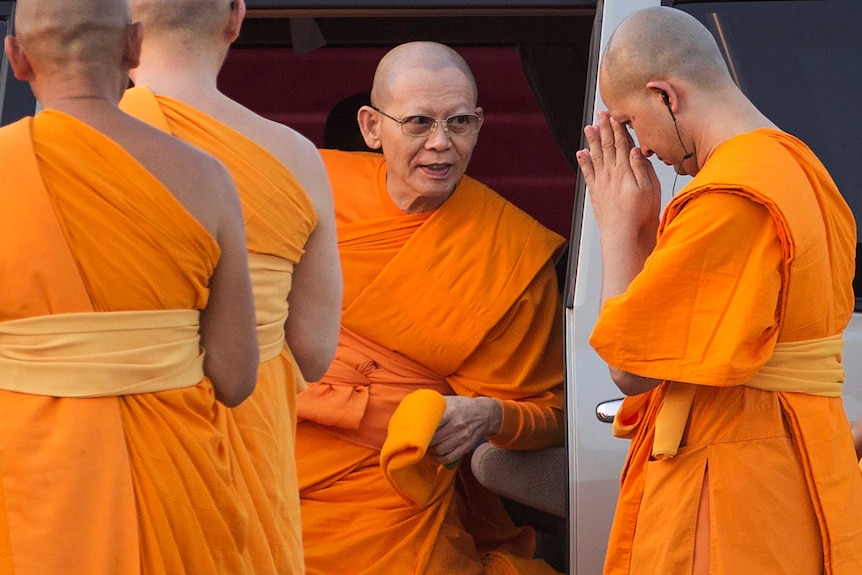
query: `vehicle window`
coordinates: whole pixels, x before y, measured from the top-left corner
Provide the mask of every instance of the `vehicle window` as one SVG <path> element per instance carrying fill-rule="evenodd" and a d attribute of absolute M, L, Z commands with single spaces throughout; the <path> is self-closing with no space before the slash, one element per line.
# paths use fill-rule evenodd
<path fill-rule="evenodd" d="M 857 109 L 862 93 L 862 78 L 859 61 L 862 54 L 862 11 L 857 0 L 811 0 L 807 1 L 748 1 L 687 4 L 678 7 L 696 17 L 711 30 L 723 51 L 731 72 L 742 89 L 755 105 L 781 128 L 805 141 L 825 164 L 852 210 L 858 223 L 862 221 L 862 163 L 857 140 L 862 132 L 862 117 Z M 854 286 L 858 311 L 862 302 L 862 274 L 859 270 L 860 250 L 857 246 L 857 271 Z"/>
<path fill-rule="evenodd" d="M 36 102 L 28 84 L 15 79 L 4 52 L 0 54 L 0 125 L 5 125 L 13 122 L 25 116 L 33 114 L 36 108 Z M 5 37 L 9 31 L 9 26 L 13 8 L 13 2 L 0 2 L 0 37 Z"/>

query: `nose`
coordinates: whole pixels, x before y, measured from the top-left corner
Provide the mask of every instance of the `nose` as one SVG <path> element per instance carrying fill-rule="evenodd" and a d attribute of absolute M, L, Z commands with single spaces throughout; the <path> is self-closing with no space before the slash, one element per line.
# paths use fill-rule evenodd
<path fill-rule="evenodd" d="M 642 153 L 644 157 L 648 158 L 652 156 L 655 152 L 652 150 L 643 145 L 640 146 L 641 153 Z"/>
<path fill-rule="evenodd" d="M 433 126 L 426 140 L 425 147 L 431 149 L 445 149 L 451 146 L 451 139 L 445 121 L 438 120 Z"/>

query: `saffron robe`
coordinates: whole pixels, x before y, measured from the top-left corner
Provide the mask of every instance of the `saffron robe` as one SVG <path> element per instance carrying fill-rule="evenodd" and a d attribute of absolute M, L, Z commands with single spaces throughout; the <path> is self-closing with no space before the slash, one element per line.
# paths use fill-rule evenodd
<path fill-rule="evenodd" d="M 176 99 L 154 94 L 144 85 L 127 90 L 120 108 L 216 157 L 231 173 L 238 191 L 243 210 L 261 353 L 257 384 L 253 394 L 228 414 L 230 439 L 239 469 L 240 493 L 245 496 L 263 526 L 263 533 L 249 533 L 249 548 L 258 573 L 275 573 L 297 575 L 304 573 L 300 520 L 300 510 L 294 453 L 296 417 L 295 397 L 304 380 L 285 340 L 284 333 L 293 266 L 299 262 L 307 239 L 318 221 L 314 207 L 304 190 L 290 171 L 270 153 L 255 142 L 212 117 Z"/>
<path fill-rule="evenodd" d="M 605 574 L 691 573 L 696 516 L 704 474 L 708 467 L 710 510 L 710 573 L 824 573 L 830 575 L 858 573 L 862 567 L 862 483 L 841 398 L 798 392 L 764 390 L 745 385 L 760 377 L 778 348 L 818 346 L 841 334 L 851 316 L 854 304 L 852 285 L 856 239 L 854 218 L 822 164 L 802 142 L 778 130 L 758 130 L 730 139 L 719 146 L 695 178 L 665 209 L 655 250 L 626 292 L 605 302 L 590 342 L 610 365 L 638 375 L 667 381 L 648 393 L 625 399 L 614 428 L 632 440 L 621 482 L 621 493 L 612 529 L 605 568 Z M 694 395 L 676 457 L 652 458 L 657 416 L 670 389 L 682 385 L 669 382 L 692 384 Z M 838 384 L 844 379 L 838 352 L 831 359 L 839 369 L 801 373 L 803 385 Z"/>
<path fill-rule="evenodd" d="M 345 279 L 341 335 L 335 361 L 326 376 L 299 395 L 297 449 L 307 567 L 308 573 L 553 573 L 546 563 L 532 559 L 535 544 L 532 530 L 514 528 L 497 499 L 468 477 L 456 489 L 455 472 L 441 469 L 439 490 L 408 499 L 389 483 L 380 465 L 380 451 L 388 433 L 388 421 L 404 396 L 420 387 L 443 393 L 500 398 L 503 409 L 502 432 L 489 439 L 501 446 L 524 450 L 562 443 L 562 336 L 559 297 L 551 259 L 564 240 L 477 182 L 465 176 L 448 201 L 434 211 L 410 215 L 399 211 L 386 192 L 386 161 L 378 154 L 322 151 L 333 188 L 340 255 Z M 469 476 L 469 462 L 462 462 L 457 475 Z"/>
<path fill-rule="evenodd" d="M 90 398 L 73 398 L 0 391 L 0 573 L 22 575 L 84 573 L 89 575 L 252 573 L 244 545 L 248 518 L 234 490 L 224 415 L 217 407 L 211 383 L 205 378 L 192 386 L 161 392 Z M 45 111 L 0 130 L 0 175 L 4 209 L 0 211 L 0 322 L 88 312 L 136 312 L 203 309 L 208 299 L 208 282 L 220 255 L 216 241 L 155 178 L 117 144 L 76 119 L 56 111 Z"/>

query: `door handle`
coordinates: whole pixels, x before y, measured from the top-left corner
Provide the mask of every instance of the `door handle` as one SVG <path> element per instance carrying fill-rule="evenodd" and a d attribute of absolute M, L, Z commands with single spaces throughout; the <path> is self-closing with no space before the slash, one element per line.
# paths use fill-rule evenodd
<path fill-rule="evenodd" d="M 596 408 L 596 415 L 599 420 L 606 423 L 613 423 L 615 416 L 623 402 L 623 398 L 609 400 L 598 404 Z"/>

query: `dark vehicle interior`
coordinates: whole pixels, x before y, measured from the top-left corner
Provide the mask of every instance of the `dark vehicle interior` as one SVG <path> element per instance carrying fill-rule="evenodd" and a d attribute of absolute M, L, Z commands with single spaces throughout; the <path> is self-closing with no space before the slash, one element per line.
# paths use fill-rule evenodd
<path fill-rule="evenodd" d="M 347 8 L 266 10 L 253 8 L 262 2 L 248 1 L 249 15 L 220 76 L 220 89 L 257 112 L 296 128 L 322 148 L 325 121 L 330 110 L 343 98 L 369 90 L 377 61 L 391 47 L 411 40 L 432 40 L 448 44 L 459 50 L 473 70 L 479 86 L 479 104 L 484 110 L 486 119 L 468 173 L 498 191 L 561 235 L 569 237 L 576 173 L 573 154 L 580 142 L 580 130 L 594 8 L 496 9 L 465 8 L 443 8 L 446 3 L 436 3 L 434 10 L 414 8 L 390 9 Z"/>

